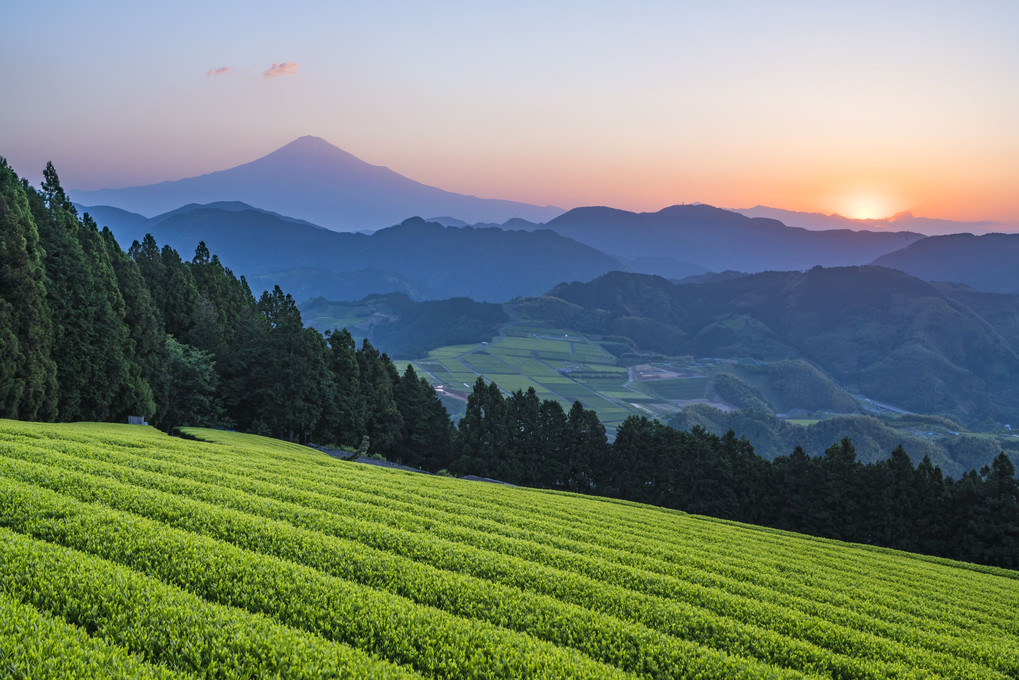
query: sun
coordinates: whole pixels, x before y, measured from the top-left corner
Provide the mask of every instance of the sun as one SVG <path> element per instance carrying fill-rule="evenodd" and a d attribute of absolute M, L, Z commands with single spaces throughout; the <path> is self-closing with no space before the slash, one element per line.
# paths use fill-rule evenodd
<path fill-rule="evenodd" d="M 890 214 L 888 210 L 889 206 L 887 201 L 879 197 L 873 193 L 859 194 L 845 200 L 843 204 L 845 210 L 842 214 L 853 219 L 860 220 L 877 220 L 882 219 Z"/>
<path fill-rule="evenodd" d="M 861 220 L 872 220 L 881 217 L 878 209 L 873 203 L 867 202 L 861 202 L 854 206 L 850 215 L 848 215 L 854 219 Z"/>

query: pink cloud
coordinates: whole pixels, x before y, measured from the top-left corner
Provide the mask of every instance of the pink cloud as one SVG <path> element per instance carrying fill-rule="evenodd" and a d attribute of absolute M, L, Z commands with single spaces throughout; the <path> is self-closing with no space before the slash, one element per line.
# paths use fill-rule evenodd
<path fill-rule="evenodd" d="M 206 74 L 207 77 L 227 75 L 233 72 L 233 66 L 224 66 L 214 69 L 210 69 Z"/>
<path fill-rule="evenodd" d="M 262 73 L 263 77 L 268 78 L 273 78 L 296 73 L 299 65 L 293 62 L 274 63 L 270 68 Z"/>

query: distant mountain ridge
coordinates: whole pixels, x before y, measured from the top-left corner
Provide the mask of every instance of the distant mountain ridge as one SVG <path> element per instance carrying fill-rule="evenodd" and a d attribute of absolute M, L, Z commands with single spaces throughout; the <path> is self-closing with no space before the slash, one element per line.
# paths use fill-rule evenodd
<path fill-rule="evenodd" d="M 992 233 L 983 235 L 961 234 L 931 237 L 911 244 L 905 248 L 876 258 L 874 264 L 894 268 L 929 281 L 962 283 L 986 292 L 1019 294 L 1019 234 Z"/>
<path fill-rule="evenodd" d="M 538 294 L 563 281 L 589 280 L 607 272 L 625 268 L 618 260 L 579 242 L 548 230 L 508 231 L 495 228 L 449 227 L 414 217 L 370 235 L 338 232 L 236 202 L 184 206 L 148 220 L 124 211 L 78 206 L 111 230 L 124 249 L 150 232 L 160 246 L 169 245 L 189 260 L 200 240 L 237 274 L 246 276 L 254 289 L 270 288 L 278 282 L 299 301 L 319 296 L 334 300 L 355 300 L 374 293 L 402 292 L 416 299 L 441 299 L 465 295 L 479 301 L 504 301 L 518 296 Z"/>
<path fill-rule="evenodd" d="M 224 201 L 241 201 L 266 210 L 301 219 L 338 231 L 353 231 L 386 227 L 415 215 L 452 215 L 467 222 L 504 222 L 515 217 L 542 223 L 563 212 L 560 208 L 456 194 L 412 180 L 384 167 L 369 164 L 317 137 L 304 136 L 259 159 L 229 169 L 189 178 L 138 187 L 67 192 L 75 202 L 91 205 L 107 205 L 146 215 L 162 214 L 187 204 L 206 204 Z"/>
<path fill-rule="evenodd" d="M 732 210 L 749 217 L 760 217 L 779 220 L 787 225 L 813 230 L 825 230 L 842 229 L 880 231 L 913 231 L 929 236 L 965 233 L 978 234 L 1006 230 L 1012 231 L 1017 228 L 986 220 L 969 222 L 933 218 L 917 217 L 910 212 L 902 212 L 887 218 L 859 220 L 840 215 L 794 211 L 758 205 L 752 208 Z"/>
<path fill-rule="evenodd" d="M 573 209 L 546 223 L 544 227 L 626 260 L 668 257 L 712 271 L 734 270 L 753 272 L 769 270 L 800 270 L 818 266 L 832 267 L 868 264 L 881 255 L 897 250 L 924 237 L 912 232 L 882 232 L 842 230 L 814 231 L 788 226 L 777 220 L 747 217 L 738 213 L 702 204 L 673 205 L 653 213 L 637 213 L 606 207 L 586 207 Z M 692 270 L 671 278 L 679 278 L 703 272 Z"/>

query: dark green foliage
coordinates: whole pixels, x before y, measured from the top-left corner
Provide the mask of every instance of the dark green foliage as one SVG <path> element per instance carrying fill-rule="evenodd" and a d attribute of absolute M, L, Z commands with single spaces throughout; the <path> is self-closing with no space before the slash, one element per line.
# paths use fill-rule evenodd
<path fill-rule="evenodd" d="M 608 447 L 605 428 L 600 422 L 595 412 L 584 408 L 580 401 L 574 401 L 568 414 L 566 428 L 560 437 L 561 443 L 559 450 L 559 467 L 562 476 L 553 484 L 565 490 L 584 493 L 589 493 L 594 486 L 594 467 L 607 457 Z"/>
<path fill-rule="evenodd" d="M 452 425 L 446 412 L 434 390 L 426 379 L 417 377 L 412 365 L 408 365 L 404 374 L 394 386 L 393 396 L 402 420 L 401 438 L 395 453 L 396 460 L 427 470 L 438 470 L 447 468 L 452 461 Z"/>
<path fill-rule="evenodd" d="M 164 430 L 171 432 L 177 427 L 192 426 L 219 426 L 222 422 L 223 411 L 218 394 L 218 379 L 211 354 L 177 341 L 171 336 L 165 336 L 166 392 L 157 420 Z"/>
<path fill-rule="evenodd" d="M 52 358 L 53 331 L 51 310 L 47 304 L 46 277 L 38 231 L 30 209 L 25 188 L 4 158 L 0 157 L 0 357 L 0 417 L 27 419 L 51 419 L 55 416 L 57 400 L 56 366 Z"/>
<path fill-rule="evenodd" d="M 741 366 L 748 378 L 760 376 L 766 380 L 767 389 L 761 386 L 767 397 L 767 402 L 780 412 L 788 412 L 796 409 L 809 412 L 854 413 L 860 410 L 857 401 L 849 394 L 821 371 L 806 361 L 800 360 L 785 360 L 771 363 L 752 364 Z"/>
<path fill-rule="evenodd" d="M 359 388 L 365 411 L 365 432 L 370 438 L 372 452 L 388 457 L 395 454 L 401 438 L 404 424 L 402 416 L 394 398 L 394 386 L 399 380 L 398 372 L 386 355 L 379 352 L 368 340 L 364 339 L 361 347 L 356 353 L 359 370 Z"/>
<path fill-rule="evenodd" d="M 254 302 L 250 291 L 242 280 L 238 280 L 230 269 L 223 266 L 217 255 L 211 255 L 204 242 L 200 242 L 196 248 L 195 254 L 188 266 L 194 280 L 200 299 L 194 318 L 195 325 L 191 332 L 192 344 L 212 352 L 219 358 L 233 345 L 235 334 L 243 318 L 251 312 Z"/>
<path fill-rule="evenodd" d="M 167 383 L 165 334 L 147 287 L 136 263 L 119 246 L 110 231 L 104 228 L 101 236 L 116 277 L 116 283 L 124 303 L 124 323 L 129 334 L 123 343 L 127 369 L 127 377 L 114 410 L 116 416 L 132 415 L 151 416 L 157 411 L 156 395 L 164 395 L 168 388 Z"/>
<path fill-rule="evenodd" d="M 177 252 L 166 245 L 160 250 L 152 234 L 147 234 L 141 243 L 135 241 L 128 252 L 137 264 L 145 280 L 166 332 L 183 342 L 189 342 L 195 322 L 195 316 L 200 307 L 201 299 L 193 276 Z"/>
<path fill-rule="evenodd" d="M 85 353 L 90 321 L 84 314 L 86 307 L 85 295 L 90 282 L 82 247 L 76 235 L 79 225 L 75 216 L 58 198 L 64 194 L 58 183 L 54 188 L 55 173 L 49 164 L 45 174 L 44 192 L 48 186 L 53 192 L 52 197 L 30 190 L 28 195 L 33 216 L 39 230 L 40 244 L 46 254 L 43 260 L 47 275 L 47 301 L 52 312 L 54 337 L 52 355 L 57 367 L 58 398 L 57 417 L 63 420 L 78 420 L 88 417 L 83 399 L 92 371 Z M 47 205 L 48 198 L 52 205 Z"/>
<path fill-rule="evenodd" d="M 450 470 L 458 474 L 473 474 L 491 477 L 511 482 L 522 474 L 518 460 L 506 455 L 510 437 L 510 423 L 507 406 L 501 392 L 495 383 L 486 383 L 483 377 L 478 377 L 468 398 L 466 412 L 458 424 L 457 458 Z"/>
<path fill-rule="evenodd" d="M 486 341 L 498 334 L 498 326 L 509 319 L 500 304 L 477 302 L 464 297 L 415 303 L 405 296 L 395 294 L 387 297 L 393 302 L 406 301 L 395 309 L 395 319 L 385 321 L 373 329 L 373 340 L 391 356 L 414 358 L 424 355 L 428 350 L 445 345 L 467 344 Z"/>
<path fill-rule="evenodd" d="M 535 389 L 531 387 L 525 392 L 519 390 L 513 393 L 507 401 L 509 432 L 508 450 L 514 452 L 519 461 L 519 472 L 518 483 L 534 486 L 551 486 L 556 475 L 549 470 L 557 458 L 556 452 L 559 444 L 559 436 L 548 437 L 550 428 L 557 427 L 557 432 L 562 432 L 565 424 L 565 415 L 557 402 L 543 401 L 538 398 Z M 559 413 L 550 413 L 552 403 Z"/>
<path fill-rule="evenodd" d="M 85 213 L 78 232 L 90 276 L 85 309 L 78 312 L 91 316 L 84 348 L 89 357 L 90 377 L 85 400 L 91 408 L 86 411 L 85 420 L 122 420 L 129 414 L 151 416 L 155 409 L 151 390 L 141 378 L 141 370 L 136 361 L 127 324 L 127 310 L 110 254 L 94 220 Z"/>
<path fill-rule="evenodd" d="M 340 445 L 357 446 L 366 435 L 367 406 L 361 392 L 360 368 L 354 339 L 347 329 L 325 332 L 329 348 L 326 360 L 332 380 L 330 391 L 330 406 L 323 415 L 322 430 L 326 440 Z"/>
<path fill-rule="evenodd" d="M 767 402 L 766 398 L 758 389 L 729 373 L 719 373 L 713 381 L 715 391 L 721 399 L 741 410 L 748 411 L 755 411 L 771 415 L 773 413 Z"/>
<path fill-rule="evenodd" d="M 251 431 L 304 442 L 313 436 L 326 442 L 356 444 L 368 435 L 373 451 L 435 467 L 450 463 L 451 427 L 448 416 L 429 384 L 411 372 L 401 380 L 390 360 L 367 342 L 357 351 L 350 333 L 337 331 L 326 337 L 305 327 L 293 298 L 277 286 L 256 302 L 244 278 L 237 279 L 202 242 L 189 262 L 148 234 L 125 255 L 108 229 L 101 232 L 87 213 L 79 220 L 51 165 L 47 166 L 41 191 L 32 190 L 0 160 L 0 345 L 5 359 L 0 369 L 1 417 L 121 420 L 128 415 L 145 416 L 167 431 L 183 425 L 233 425 Z M 470 301 L 454 301 L 453 309 L 472 307 Z"/>
<path fill-rule="evenodd" d="M 47 164 L 41 193 L 30 192 L 29 201 L 45 253 L 44 263 L 49 281 L 47 299 L 53 314 L 54 333 L 53 356 L 57 366 L 58 396 L 58 417 L 62 420 L 107 420 L 128 414 L 151 415 L 153 408 L 151 393 L 139 382 L 140 370 L 131 355 L 131 341 L 125 322 L 126 309 L 110 255 L 94 221 L 86 215 L 81 222 L 60 186 L 53 164 Z"/>
<path fill-rule="evenodd" d="M 312 329 L 305 329 L 293 298 L 277 286 L 271 293 L 264 292 L 257 305 L 267 327 L 254 351 L 254 363 L 249 366 L 254 399 L 259 405 L 254 416 L 254 421 L 263 425 L 276 437 L 293 441 L 306 442 L 321 418 L 329 390 L 326 362 L 326 343 L 322 335 Z"/>

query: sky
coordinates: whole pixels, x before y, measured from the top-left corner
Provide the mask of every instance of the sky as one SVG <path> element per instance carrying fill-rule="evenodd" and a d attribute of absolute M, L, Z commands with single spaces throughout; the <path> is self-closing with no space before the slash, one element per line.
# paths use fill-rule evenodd
<path fill-rule="evenodd" d="M 55 2 L 36 0 L 5 6 L 0 27 L 0 152 L 19 174 L 38 184 L 46 160 L 52 160 L 66 189 L 98 189 L 145 184 L 221 170 L 256 159 L 302 135 L 316 135 L 370 163 L 449 191 L 556 206 L 607 205 L 630 210 L 656 210 L 672 204 L 698 201 L 732 209 L 762 205 L 867 219 L 909 210 L 922 217 L 1019 223 L 1019 0 L 953 2 L 723 0 L 655 2 L 441 2 Z"/>

